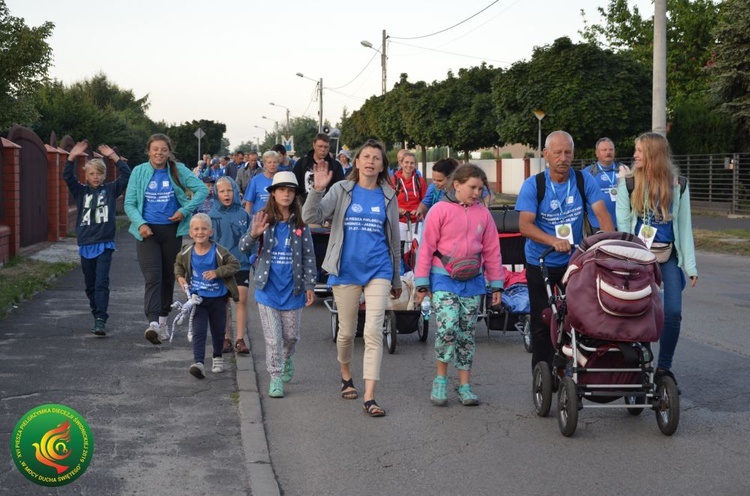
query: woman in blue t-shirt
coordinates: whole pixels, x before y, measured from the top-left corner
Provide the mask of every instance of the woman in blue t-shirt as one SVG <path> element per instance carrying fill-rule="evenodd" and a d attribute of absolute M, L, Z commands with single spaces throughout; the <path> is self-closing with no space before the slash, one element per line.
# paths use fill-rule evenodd
<path fill-rule="evenodd" d="M 332 287 L 338 314 L 339 325 L 337 347 L 341 376 L 341 396 L 345 399 L 356 399 L 359 395 L 353 384 L 350 366 L 361 294 L 364 290 L 366 308 L 364 331 L 365 348 L 363 361 L 364 397 L 364 411 L 372 417 L 384 416 L 386 411 L 375 402 L 375 386 L 380 377 L 380 367 L 382 356 L 382 328 L 389 295 L 398 298 L 401 293 L 400 267 L 399 263 L 400 243 L 397 198 L 389 180 L 387 159 L 383 145 L 375 140 L 368 140 L 355 155 L 354 166 L 347 180 L 337 182 L 325 193 L 333 175 L 323 160 L 313 166 L 314 181 L 313 188 L 308 194 L 303 210 L 303 220 L 307 223 L 321 224 L 332 218 L 330 238 L 322 268 L 329 273 L 328 282 Z"/>
<path fill-rule="evenodd" d="M 182 245 L 182 237 L 188 233 L 191 216 L 208 196 L 208 188 L 187 167 L 174 161 L 171 139 L 163 134 L 153 134 L 147 144 L 148 162 L 141 164 L 133 169 L 124 202 L 124 209 L 131 222 L 129 230 L 137 240 L 136 248 L 138 261 L 145 280 L 144 310 L 149 322 L 144 336 L 151 343 L 157 345 L 168 336 L 167 317 L 171 309 L 175 279 L 174 266 L 177 255 Z"/>

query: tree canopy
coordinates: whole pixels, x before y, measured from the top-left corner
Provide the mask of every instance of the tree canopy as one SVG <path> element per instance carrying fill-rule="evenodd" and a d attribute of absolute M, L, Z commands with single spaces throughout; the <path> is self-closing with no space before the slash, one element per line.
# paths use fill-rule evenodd
<path fill-rule="evenodd" d="M 11 16 L 4 0 L 0 0 L 0 130 L 10 128 L 13 124 L 27 125 L 37 117 L 38 113 L 34 105 L 34 96 L 41 85 L 47 80 L 48 70 L 51 62 L 52 50 L 46 40 L 51 36 L 54 26 L 50 21 L 36 27 L 28 27 L 23 19 Z"/>
<path fill-rule="evenodd" d="M 516 63 L 496 79 L 493 89 L 498 136 L 505 142 L 519 142 L 536 146 L 539 124 L 532 114 L 538 108 L 547 115 L 541 123 L 546 133 L 555 129 L 565 129 L 575 138 L 577 148 L 593 148 L 596 141 L 603 136 L 608 136 L 616 142 L 631 139 L 650 126 L 651 96 L 650 74 L 647 68 L 628 54 L 602 49 L 590 43 L 575 44 L 568 38 L 562 37 L 549 46 L 535 48 L 530 61 Z"/>

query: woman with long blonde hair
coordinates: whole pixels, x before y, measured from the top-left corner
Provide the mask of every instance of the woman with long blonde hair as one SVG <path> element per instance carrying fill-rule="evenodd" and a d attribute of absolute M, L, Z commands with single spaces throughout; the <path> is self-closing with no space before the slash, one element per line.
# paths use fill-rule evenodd
<path fill-rule="evenodd" d="M 685 272 L 690 279 L 692 288 L 697 284 L 697 274 L 692 226 L 689 189 L 686 179 L 680 177 L 677 169 L 671 160 L 671 152 L 667 139 L 658 133 L 644 133 L 636 139 L 633 168 L 627 178 L 621 179 L 618 186 L 616 212 L 618 230 L 638 235 L 657 257 L 660 263 L 664 290 L 663 297 L 665 318 L 661 336 L 656 375 L 674 377 L 671 370 L 674 353 L 680 333 L 682 302 L 682 291 L 686 285 Z"/>

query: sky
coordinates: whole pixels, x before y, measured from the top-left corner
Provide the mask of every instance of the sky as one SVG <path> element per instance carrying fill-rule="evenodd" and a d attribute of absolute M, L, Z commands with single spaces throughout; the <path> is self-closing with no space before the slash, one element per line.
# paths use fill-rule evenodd
<path fill-rule="evenodd" d="M 343 109 L 356 110 L 371 96 L 381 94 L 381 41 L 384 28 L 388 36 L 386 72 L 389 91 L 405 72 L 411 82 L 444 80 L 448 72 L 479 65 L 483 62 L 503 69 L 518 61 L 529 60 L 534 47 L 548 45 L 563 35 L 580 42 L 579 31 L 584 28 L 583 9 L 588 23 L 600 23 L 597 7 L 606 7 L 608 0 L 387 0 L 368 2 L 353 0 L 306 1 L 190 0 L 134 0 L 114 2 L 97 0 L 5 0 L 12 15 L 35 27 L 48 20 L 56 25 L 48 42 L 54 51 L 50 76 L 68 85 L 102 72 L 120 88 L 132 90 L 137 98 L 149 95 L 149 118 L 174 124 L 203 119 L 225 122 L 231 149 L 246 141 L 263 140 L 265 132 L 274 130 L 274 121 L 284 124 L 288 107 L 291 117 L 308 116 L 318 120 L 317 80 L 323 79 L 323 116 L 334 125 L 340 121 Z M 653 14 L 652 0 L 629 0 L 645 17 Z M 361 40 L 368 40 L 374 48 L 362 47 Z"/>

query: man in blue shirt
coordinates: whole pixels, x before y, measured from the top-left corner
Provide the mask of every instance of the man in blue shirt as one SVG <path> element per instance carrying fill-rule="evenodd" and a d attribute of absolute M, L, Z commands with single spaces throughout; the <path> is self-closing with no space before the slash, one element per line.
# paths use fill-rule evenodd
<path fill-rule="evenodd" d="M 595 147 L 596 151 L 597 161 L 583 169 L 590 173 L 594 178 L 603 195 L 605 204 L 613 221 L 616 219 L 616 203 L 618 179 L 626 174 L 630 170 L 625 164 L 619 164 L 615 162 L 615 148 L 614 143 L 610 138 L 604 137 L 598 140 Z M 599 229 L 599 225 L 596 218 L 590 212 L 589 219 L 595 233 Z"/>
<path fill-rule="evenodd" d="M 570 134 L 564 131 L 554 131 L 546 138 L 543 156 L 549 167 L 544 172 L 544 194 L 538 194 L 537 189 L 538 180 L 536 176 L 529 177 L 522 186 L 515 209 L 519 214 L 520 231 L 526 239 L 525 251 L 527 267 L 527 278 L 531 308 L 532 358 L 532 371 L 538 362 L 545 361 L 551 366 L 555 351 L 550 339 L 549 329 L 542 320 L 542 312 L 548 305 L 546 290 L 539 265 L 539 257 L 549 247 L 556 249 L 545 260 L 551 285 L 558 284 L 565 273 L 573 245 L 580 243 L 583 237 L 583 209 L 589 207 L 595 214 L 603 231 L 614 231 L 613 221 L 606 208 L 601 192 L 591 175 L 571 169 L 574 153 L 574 142 Z M 579 190 L 577 174 L 581 174 L 587 206 Z"/>

